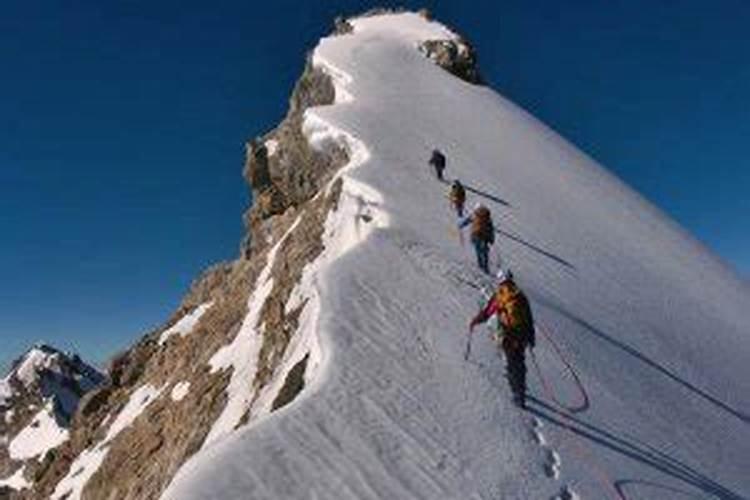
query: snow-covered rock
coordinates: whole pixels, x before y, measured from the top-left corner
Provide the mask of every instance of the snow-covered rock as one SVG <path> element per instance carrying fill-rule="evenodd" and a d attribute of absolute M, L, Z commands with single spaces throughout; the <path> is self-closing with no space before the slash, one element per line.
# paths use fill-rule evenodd
<path fill-rule="evenodd" d="M 172 326 L 162 332 L 159 339 L 159 345 L 164 344 L 168 339 L 174 335 L 184 336 L 190 334 L 207 310 L 211 307 L 212 303 L 208 302 L 198 306 L 192 311 L 181 318 Z"/>
<path fill-rule="evenodd" d="M 37 394 L 43 398 L 52 400 L 62 419 L 67 420 L 71 417 L 81 396 L 99 384 L 104 380 L 104 375 L 96 368 L 86 363 L 76 354 L 65 353 L 40 342 L 12 363 L 11 370 L 0 383 L 0 406 L 7 407 L 11 406 L 14 399 L 21 398 L 25 393 Z"/>
<path fill-rule="evenodd" d="M 81 360 L 77 355 L 60 351 L 46 344 L 37 344 L 14 362 L 9 372 L 0 382 L 0 486 L 15 490 L 29 488 L 33 485 L 24 478 L 34 475 L 49 452 L 63 445 L 69 438 L 69 426 L 81 398 L 104 380 L 104 375 L 95 368 Z M 10 475 L 3 479 L 4 474 Z"/>
<path fill-rule="evenodd" d="M 24 477 L 25 467 L 21 466 L 10 476 L 6 478 L 0 480 L 0 492 L 2 487 L 6 487 L 12 490 L 21 490 L 29 488 L 32 484 Z"/>
<path fill-rule="evenodd" d="M 8 447 L 10 458 L 14 460 L 25 460 L 34 457 L 42 456 L 50 449 L 55 448 L 65 441 L 68 437 L 68 433 L 67 429 L 60 425 L 56 419 L 54 409 L 51 403 L 50 403 L 32 418 L 28 425 L 21 430 L 10 442 Z"/>
<path fill-rule="evenodd" d="M 79 500 L 88 481 L 98 470 L 108 454 L 110 442 L 116 438 L 119 434 L 131 426 L 147 407 L 157 399 L 163 390 L 149 385 L 145 385 L 133 391 L 128 401 L 111 423 L 102 442 L 89 449 L 84 450 L 77 458 L 70 467 L 68 474 L 59 481 L 54 492 L 51 497 L 52 500 Z"/>
<path fill-rule="evenodd" d="M 190 383 L 186 381 L 178 383 L 174 385 L 170 394 L 172 401 L 180 401 L 188 395 L 190 387 Z"/>

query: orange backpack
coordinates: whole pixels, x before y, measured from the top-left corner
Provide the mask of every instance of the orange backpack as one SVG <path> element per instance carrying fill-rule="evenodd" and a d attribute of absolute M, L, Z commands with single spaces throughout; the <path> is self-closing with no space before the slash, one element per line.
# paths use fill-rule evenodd
<path fill-rule="evenodd" d="M 530 307 L 527 298 L 513 282 L 506 282 L 501 284 L 496 293 L 495 298 L 497 302 L 497 313 L 499 321 L 505 332 L 511 335 L 516 336 L 525 341 L 530 341 L 534 333 L 533 320 Z"/>

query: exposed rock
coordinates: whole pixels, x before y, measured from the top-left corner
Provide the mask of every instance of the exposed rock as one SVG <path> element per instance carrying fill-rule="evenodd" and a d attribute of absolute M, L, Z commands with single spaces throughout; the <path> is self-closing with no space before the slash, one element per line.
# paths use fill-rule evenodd
<path fill-rule="evenodd" d="M 456 40 L 433 40 L 427 41 L 420 45 L 420 49 L 424 54 L 439 66 L 465 81 L 474 84 L 482 84 L 482 79 L 479 72 L 476 52 L 470 43 L 463 39 Z"/>
<path fill-rule="evenodd" d="M 345 35 L 353 32 L 353 27 L 345 17 L 341 16 L 337 16 L 334 21 L 334 29 L 333 33 L 336 35 Z"/>
<path fill-rule="evenodd" d="M 348 160 L 346 152 L 337 150 L 321 152 L 311 148 L 302 130 L 303 114 L 308 107 L 332 104 L 335 97 L 335 90 L 329 77 L 320 70 L 314 67 L 309 56 L 306 66 L 292 93 L 289 112 L 277 128 L 263 137 L 252 140 L 246 146 L 247 154 L 244 175 L 252 189 L 254 204 L 244 217 L 247 233 L 243 241 L 241 251 L 245 258 L 265 247 L 269 239 L 269 229 L 265 223 L 268 218 L 282 214 L 290 207 L 296 207 L 312 198 L 337 168 Z M 269 156 L 266 144 L 273 140 L 277 149 Z"/>
<path fill-rule="evenodd" d="M 278 409 L 288 404 L 295 399 L 297 395 L 301 392 L 304 387 L 304 376 L 309 356 L 309 352 L 300 361 L 295 364 L 286 377 L 284 385 L 275 399 L 272 404 L 272 410 Z"/>
<path fill-rule="evenodd" d="M 107 401 L 112 390 L 111 385 L 106 385 L 91 391 L 85 395 L 81 399 L 79 403 L 77 412 L 80 416 L 77 418 L 84 418 L 97 412 Z"/>
<path fill-rule="evenodd" d="M 293 333 L 297 330 L 299 314 L 303 305 L 287 313 L 286 306 L 293 289 L 300 280 L 304 267 L 315 259 L 323 250 L 322 238 L 325 219 L 329 212 L 336 209 L 341 191 L 341 183 L 339 179 L 326 196 L 317 197 L 300 216 L 300 222 L 284 241 L 277 255 L 272 272 L 274 286 L 262 309 L 260 323 L 264 324 L 263 341 L 259 357 L 257 373 L 253 384 L 258 389 L 264 386 L 271 377 L 281 358 Z"/>

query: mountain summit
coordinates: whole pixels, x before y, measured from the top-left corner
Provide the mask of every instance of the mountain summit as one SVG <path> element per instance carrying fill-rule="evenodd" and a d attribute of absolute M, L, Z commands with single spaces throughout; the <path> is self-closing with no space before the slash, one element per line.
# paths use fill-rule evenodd
<path fill-rule="evenodd" d="M 90 393 L 75 413 L 69 436 L 28 487 L 12 493 L 20 498 L 85 499 L 408 499 L 748 498 L 749 416 L 750 290 L 723 263 L 639 195 L 540 122 L 481 83 L 474 50 L 464 39 L 426 14 L 378 12 L 337 22 L 335 32 L 316 45 L 294 90 L 288 114 L 276 128 L 248 143 L 245 175 L 253 190 L 254 206 L 244 215 L 248 230 L 238 260 L 218 264 L 199 277 L 172 318 L 112 362 L 107 382 Z M 472 249 L 464 245 L 446 194 L 452 179 L 463 181 L 470 206 L 480 202 L 491 210 L 496 232 L 490 267 L 511 269 L 529 298 L 537 326 L 537 345 L 529 361 L 529 409 L 523 412 L 512 404 L 501 357 L 486 330 L 476 331 L 469 357 L 465 357 L 468 325 L 493 278 L 477 269 Z M 445 155 L 444 181 L 437 179 L 427 160 L 435 148 Z"/>

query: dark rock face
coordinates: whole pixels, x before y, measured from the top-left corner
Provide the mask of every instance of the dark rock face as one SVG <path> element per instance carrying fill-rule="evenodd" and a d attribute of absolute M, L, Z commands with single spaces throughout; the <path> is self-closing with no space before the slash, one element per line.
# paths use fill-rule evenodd
<path fill-rule="evenodd" d="M 482 79 L 479 72 L 476 52 L 472 46 L 466 41 L 462 39 L 456 40 L 432 40 L 424 42 L 419 48 L 425 55 L 439 66 L 454 75 L 463 80 L 473 84 L 482 84 Z"/>
<path fill-rule="evenodd" d="M 276 398 L 272 404 L 272 410 L 275 410 L 288 404 L 295 399 L 304 387 L 304 375 L 309 357 L 309 352 L 298 362 L 295 365 L 286 377 L 284 385 Z"/>

